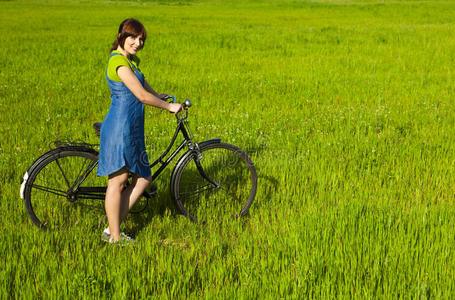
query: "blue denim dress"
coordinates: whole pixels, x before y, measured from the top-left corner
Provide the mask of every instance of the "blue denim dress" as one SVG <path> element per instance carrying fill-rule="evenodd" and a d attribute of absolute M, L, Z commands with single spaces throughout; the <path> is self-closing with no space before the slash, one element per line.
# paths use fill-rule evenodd
<path fill-rule="evenodd" d="M 151 175 L 148 158 L 145 147 L 144 134 L 144 104 L 138 100 L 132 92 L 127 88 L 123 82 L 112 81 L 108 76 L 106 70 L 106 76 L 109 87 L 111 91 L 111 105 L 101 127 L 99 161 L 97 172 L 97 176 L 105 176 L 113 173 L 125 166 L 131 173 L 135 173 L 140 177 L 147 177 Z M 144 86 L 144 77 L 132 63 L 134 73 Z M 118 53 L 111 53 L 111 56 L 122 55 Z"/>

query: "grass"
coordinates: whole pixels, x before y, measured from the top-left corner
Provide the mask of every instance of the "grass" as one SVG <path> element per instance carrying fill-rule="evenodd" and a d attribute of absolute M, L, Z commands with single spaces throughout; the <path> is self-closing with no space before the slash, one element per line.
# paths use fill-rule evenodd
<path fill-rule="evenodd" d="M 8 1 L 0 3 L 0 206 L 1 298 L 63 298 L 67 296 L 114 298 L 320 298 L 325 297 L 392 298 L 451 298 L 454 293 L 455 263 L 454 246 L 454 122 L 455 1 L 228 1 L 98 1 Z M 66 138 L 97 143 L 91 124 L 104 118 L 110 103 L 104 72 L 109 50 L 119 23 L 126 17 L 136 17 L 144 23 L 150 35 L 140 55 L 145 76 L 155 90 L 194 100 L 189 122 L 199 142 L 217 136 L 248 151 L 259 173 L 259 190 L 248 218 L 222 225 L 195 225 L 178 215 L 168 192 L 170 170 L 158 179 L 159 193 L 145 213 L 129 218 L 125 228 L 135 234 L 138 242 L 131 248 L 106 247 L 100 240 L 100 232 L 95 229 L 103 211 L 88 212 L 78 225 L 62 232 L 42 232 L 33 226 L 19 197 L 19 180 L 32 162 L 49 148 L 50 141 Z M 168 143 L 175 124 L 171 115 L 146 108 L 146 140 L 151 158 Z"/>

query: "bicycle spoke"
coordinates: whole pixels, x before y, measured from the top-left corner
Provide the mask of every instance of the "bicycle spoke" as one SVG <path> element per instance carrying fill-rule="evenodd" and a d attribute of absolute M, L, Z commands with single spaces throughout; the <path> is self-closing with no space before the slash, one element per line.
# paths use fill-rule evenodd
<path fill-rule="evenodd" d="M 79 180 L 80 180 L 82 176 L 87 170 L 86 164 L 91 162 L 87 160 L 85 160 L 82 166 L 78 172 L 78 174 L 75 178 L 75 180 L 73 185 L 71 188 L 73 191 L 78 183 L 79 185 Z"/>
<path fill-rule="evenodd" d="M 41 186 L 36 184 L 32 184 L 31 187 L 40 190 L 54 194 L 60 196 L 66 197 L 67 195 L 68 194 L 64 191 L 59 190 L 57 189 Z"/>
<path fill-rule="evenodd" d="M 62 168 L 60 164 L 58 159 L 56 159 L 56 162 L 65 180 L 67 184 L 67 187 L 70 188 L 70 184 L 65 174 L 64 173 Z"/>
<path fill-rule="evenodd" d="M 192 192 L 183 193 L 180 195 L 180 199 L 184 199 L 189 195 L 197 195 L 203 193 L 203 192 L 215 189 L 215 187 L 210 183 L 206 185 L 201 187 L 201 188 Z"/>

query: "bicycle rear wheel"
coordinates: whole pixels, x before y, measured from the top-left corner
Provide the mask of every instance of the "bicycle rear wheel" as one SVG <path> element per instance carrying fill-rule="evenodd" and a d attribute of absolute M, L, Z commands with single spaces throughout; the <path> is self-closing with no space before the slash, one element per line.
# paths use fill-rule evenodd
<path fill-rule="evenodd" d="M 207 144 L 201 143 L 199 153 L 195 151 L 183 156 L 177 165 L 171 180 L 171 193 L 180 212 L 194 222 L 221 222 L 225 220 L 244 216 L 248 211 L 255 197 L 257 188 L 257 175 L 253 164 L 246 154 L 239 148 L 230 144 L 222 143 L 211 143 Z"/>
<path fill-rule="evenodd" d="M 65 147 L 58 148 L 49 152 L 41 158 L 39 163 L 31 169 L 27 179 L 23 183 L 23 196 L 26 209 L 28 214 L 35 225 L 43 229 L 54 229 L 71 226 L 82 222 L 83 215 L 87 212 L 84 207 L 104 209 L 104 196 L 106 183 L 104 178 L 96 176 L 96 169 L 95 164 L 98 158 L 98 154 L 94 149 L 79 147 Z M 74 187 L 82 178 L 83 180 L 79 187 L 82 190 L 87 189 L 84 193 L 74 192 Z"/>

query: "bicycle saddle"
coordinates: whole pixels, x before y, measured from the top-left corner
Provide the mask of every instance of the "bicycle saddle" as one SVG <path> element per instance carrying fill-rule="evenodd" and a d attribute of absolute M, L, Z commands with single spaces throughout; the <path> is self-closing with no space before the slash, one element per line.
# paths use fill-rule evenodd
<path fill-rule="evenodd" d="M 94 123 L 93 126 L 95 130 L 96 135 L 99 137 L 100 137 L 100 132 L 102 124 L 101 122 L 96 122 L 98 123 Z"/>

